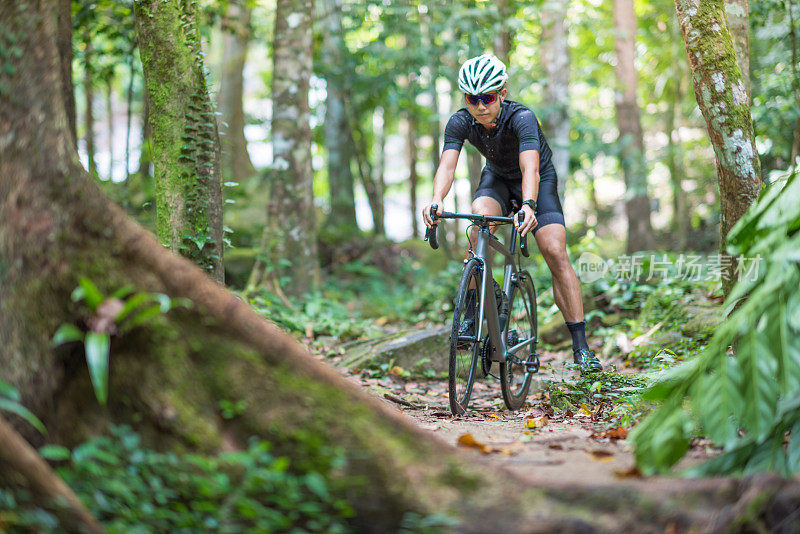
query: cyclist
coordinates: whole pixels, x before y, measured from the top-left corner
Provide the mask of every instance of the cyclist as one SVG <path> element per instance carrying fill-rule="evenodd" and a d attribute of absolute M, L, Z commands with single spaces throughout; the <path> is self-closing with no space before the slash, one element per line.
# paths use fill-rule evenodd
<path fill-rule="evenodd" d="M 460 151 L 465 140 L 469 140 L 486 159 L 477 190 L 473 195 L 472 211 L 478 215 L 509 216 L 513 202 L 526 213 L 522 225 L 514 212 L 515 226 L 522 236 L 532 231 L 538 246 L 552 274 L 552 284 L 556 304 L 561 311 L 572 338 L 574 362 L 585 371 L 598 372 L 604 368 L 587 344 L 580 284 L 567 255 L 565 220 L 557 192 L 557 177 L 551 158 L 552 153 L 533 111 L 518 103 L 507 99 L 506 82 L 508 78 L 505 64 L 493 55 L 486 54 L 467 60 L 459 70 L 458 87 L 465 94 L 466 106 L 453 114 L 445 127 L 443 152 L 434 180 L 432 201 L 422 209 L 423 220 L 428 227 L 438 223 L 430 218 L 431 205 L 438 205 L 438 214 L 443 211 L 444 200 L 451 188 Z M 474 335 L 475 317 L 467 317 L 462 324 L 463 335 Z M 471 242 L 476 243 L 477 230 L 473 228 Z"/>

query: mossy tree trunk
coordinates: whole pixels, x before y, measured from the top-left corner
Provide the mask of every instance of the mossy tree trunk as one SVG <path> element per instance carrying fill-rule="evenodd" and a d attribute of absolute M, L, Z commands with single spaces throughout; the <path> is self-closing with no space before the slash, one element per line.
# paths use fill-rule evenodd
<path fill-rule="evenodd" d="M 761 170 L 756 148 L 748 97 L 741 70 L 737 62 L 732 39 L 727 27 L 723 0 L 676 0 L 675 4 L 690 64 L 696 100 L 704 117 L 715 154 L 720 194 L 721 219 L 720 223 L 721 247 L 723 253 L 728 232 L 755 200 L 761 187 Z M 733 260 L 723 273 L 723 290 L 726 296 L 733 287 L 735 263 Z"/>
<path fill-rule="evenodd" d="M 645 160 L 643 135 L 637 98 L 638 76 L 634 63 L 637 22 L 633 0 L 614 0 L 615 44 L 617 59 L 616 71 L 618 80 L 618 86 L 615 99 L 619 138 L 620 163 L 624 173 L 626 189 L 625 196 L 625 204 L 628 227 L 628 233 L 626 249 L 628 253 L 652 249 L 654 244 L 651 221 L 651 212 L 647 180 L 647 168 Z"/>
<path fill-rule="evenodd" d="M 146 182 L 151 178 L 152 152 L 152 130 L 150 118 L 150 105 L 147 95 L 147 91 L 143 91 L 142 96 L 142 108 L 143 106 L 140 152 L 137 174 Z"/>
<path fill-rule="evenodd" d="M 220 172 L 219 138 L 213 106 L 208 93 L 193 2 L 186 0 L 135 0 L 134 11 L 146 88 L 150 104 L 150 116 L 153 135 L 153 156 L 156 186 L 157 235 L 162 244 L 193 259 L 219 281 L 224 281 L 223 258 L 222 186 Z"/>
<path fill-rule="evenodd" d="M 569 90 L 570 61 L 566 19 L 569 2 L 565 0 L 550 0 L 545 3 L 541 13 L 542 23 L 542 61 L 545 73 L 545 104 L 548 110 L 545 122 L 546 134 L 553 150 L 552 160 L 558 177 L 558 192 L 563 204 L 565 185 L 568 178 L 570 153 L 569 148 L 570 143 Z"/>
<path fill-rule="evenodd" d="M 312 19 L 313 5 L 311 0 L 278 0 L 277 4 L 273 42 L 273 76 L 272 99 L 275 104 L 272 121 L 273 157 L 269 203 L 267 209 L 267 220 L 271 230 L 270 255 L 273 259 L 273 272 L 288 294 L 301 294 L 320 284 L 320 272 L 317 245 L 316 211 L 313 201 L 313 172 L 311 164 L 311 133 L 309 123 L 309 86 L 312 67 Z"/>
<path fill-rule="evenodd" d="M 223 57 L 220 72 L 219 106 L 220 118 L 220 131 L 223 140 L 222 159 L 221 165 L 224 175 L 232 178 L 241 184 L 254 175 L 256 171 L 251 161 L 247 148 L 247 142 L 244 134 L 245 116 L 243 107 L 244 71 L 252 29 L 250 20 L 252 8 L 250 0 L 235 0 L 229 2 L 227 12 L 222 22 L 223 40 Z"/>
<path fill-rule="evenodd" d="M 742 73 L 742 80 L 749 98 L 751 91 L 750 73 L 749 62 L 749 35 L 750 31 L 749 14 L 749 0 L 725 0 L 724 7 L 727 18 L 728 28 L 732 38 L 737 61 Z"/>
<path fill-rule="evenodd" d="M 0 68 L 0 86 L 10 91 L 0 102 L 0 336 L 0 377 L 20 389 L 24 403 L 44 419 L 50 442 L 72 445 L 104 429 L 109 422 L 132 424 L 147 441 L 165 447 L 179 443 L 188 448 L 210 451 L 243 444 L 251 435 L 271 440 L 276 454 L 288 456 L 295 464 L 319 466 L 332 480 L 330 488 L 354 506 L 353 530 L 378 532 L 397 531 L 406 512 L 447 514 L 457 519 L 459 532 L 652 532 L 724 529 L 755 517 L 767 528 L 780 522 L 782 506 L 797 508 L 797 484 L 774 478 L 713 481 L 681 486 L 669 495 L 646 492 L 647 486 L 573 487 L 557 484 L 533 488 L 512 474 L 449 447 L 308 354 L 296 341 L 256 314 L 246 304 L 207 277 L 196 265 L 167 250 L 107 198 L 81 166 L 69 135 L 55 45 L 54 2 L 22 1 L 0 3 L 0 46 L 11 40 L 23 50 L 12 72 Z M 80 276 L 90 277 L 105 294 L 124 285 L 191 301 L 191 306 L 161 315 L 112 341 L 108 405 L 102 407 L 94 400 L 81 346 L 51 347 L 50 338 L 60 323 L 86 324 L 87 312 L 69 298 Z M 219 416 L 218 407 L 222 400 L 245 401 L 243 413 L 229 421 Z M 332 450 L 342 458 L 335 468 L 323 467 Z M 42 440 L 26 428 L 26 435 L 39 445 Z"/>
<path fill-rule="evenodd" d="M 346 95 L 348 91 L 348 63 L 345 57 L 342 22 L 342 0 L 326 0 L 321 4 L 324 9 L 325 17 L 322 21 L 324 30 L 322 55 L 325 66 L 326 90 L 327 94 L 324 129 L 328 158 L 328 172 L 330 211 L 322 235 L 325 241 L 333 242 L 353 236 L 357 230 L 355 210 L 354 180 L 351 165 L 353 158 L 353 147 L 350 140 L 348 114 L 355 115 L 354 110 L 346 110 Z"/>

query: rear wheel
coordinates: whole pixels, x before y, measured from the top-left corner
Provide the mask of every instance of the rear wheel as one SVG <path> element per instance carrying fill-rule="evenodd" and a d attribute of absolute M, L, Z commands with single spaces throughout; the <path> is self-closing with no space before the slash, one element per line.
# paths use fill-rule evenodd
<path fill-rule="evenodd" d="M 476 338 L 479 321 L 478 311 L 479 306 L 481 281 L 481 265 L 477 260 L 471 259 L 465 266 L 455 301 L 453 322 L 450 340 L 449 375 L 449 400 L 452 414 L 460 415 L 464 413 L 468 405 L 475 379 L 479 356 L 480 343 Z M 474 318 L 474 330 L 467 335 L 462 331 L 462 326 L 467 318 Z M 470 286 L 474 288 L 470 293 Z"/>
<path fill-rule="evenodd" d="M 529 275 L 526 271 L 522 271 L 517 274 L 516 280 L 513 284 L 509 301 L 509 310 L 507 334 L 507 345 L 509 349 L 518 344 L 530 339 L 535 340 L 528 345 L 517 350 L 514 355 L 523 362 L 538 362 L 536 354 L 536 342 L 538 331 L 536 300 L 536 293 Z M 511 410 L 517 410 L 521 408 L 527 396 L 531 381 L 532 374 L 538 371 L 538 366 L 525 365 L 509 361 L 500 363 L 500 375 L 502 395 L 507 408 Z"/>

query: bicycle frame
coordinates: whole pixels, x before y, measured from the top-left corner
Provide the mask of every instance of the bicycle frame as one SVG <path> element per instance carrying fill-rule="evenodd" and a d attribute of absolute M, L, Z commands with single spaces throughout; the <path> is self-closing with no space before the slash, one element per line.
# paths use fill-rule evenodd
<path fill-rule="evenodd" d="M 519 350 L 539 340 L 535 336 L 508 348 L 506 336 L 502 335 L 507 325 L 502 324 L 493 287 L 489 280 L 493 280 L 492 272 L 490 248 L 505 256 L 503 295 L 510 295 L 511 285 L 519 275 L 516 263 L 516 245 L 518 233 L 513 229 L 509 248 L 505 246 L 490 231 L 491 222 L 508 224 L 513 222 L 513 218 L 444 212 L 440 215 L 436 215 L 436 208 L 432 207 L 430 216 L 434 219 L 465 219 L 479 225 L 478 237 L 473 255 L 482 265 L 482 289 L 479 307 L 479 317 L 485 317 L 492 347 L 491 360 L 498 362 L 512 361 L 517 364 L 525 363 L 514 355 Z M 433 249 L 438 248 L 436 226 L 426 230 L 425 240 L 430 242 Z M 519 251 L 525 256 L 529 256 L 527 245 L 527 238 L 523 237 L 520 241 Z M 483 320 L 478 322 L 475 341 L 481 341 L 483 334 Z M 509 312 L 506 305 L 504 311 L 505 315 Z"/>
<path fill-rule="evenodd" d="M 479 310 L 479 317 L 485 317 L 492 350 L 489 358 L 493 361 L 500 362 L 518 360 L 514 363 L 523 363 L 515 356 L 516 352 L 536 341 L 536 338 L 530 338 L 511 347 L 507 346 L 506 336 L 502 335 L 507 325 L 508 317 L 504 318 L 506 324 L 501 324 L 501 313 L 508 314 L 507 303 L 498 314 L 498 304 L 491 281 L 493 280 L 490 249 L 502 254 L 505 258 L 503 287 L 502 288 L 503 295 L 510 295 L 511 285 L 519 274 L 515 259 L 515 248 L 517 232 L 513 231 L 510 247 L 504 246 L 497 237 L 492 234 L 487 225 L 481 225 L 473 255 L 482 265 L 482 289 Z M 479 321 L 476 336 L 478 340 L 482 339 L 483 333 L 483 321 Z"/>

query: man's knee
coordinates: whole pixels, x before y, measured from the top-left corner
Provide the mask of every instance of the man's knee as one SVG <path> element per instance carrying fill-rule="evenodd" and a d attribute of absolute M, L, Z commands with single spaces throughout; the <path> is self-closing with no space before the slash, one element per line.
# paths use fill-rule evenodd
<path fill-rule="evenodd" d="M 475 198 L 472 203 L 472 212 L 476 214 L 485 215 L 489 215 L 500 216 L 502 209 L 496 199 L 488 196 L 480 196 L 482 197 Z"/>

